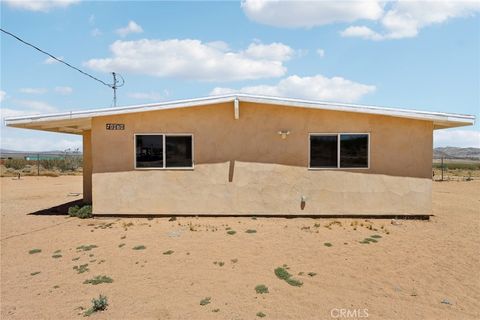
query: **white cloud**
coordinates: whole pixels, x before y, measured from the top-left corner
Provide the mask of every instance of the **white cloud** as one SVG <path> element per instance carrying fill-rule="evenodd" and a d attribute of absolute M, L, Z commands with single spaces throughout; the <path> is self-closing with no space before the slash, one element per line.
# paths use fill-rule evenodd
<path fill-rule="evenodd" d="M 45 64 L 52 64 L 57 63 L 59 62 L 51 57 L 47 57 L 43 62 Z M 59 60 L 63 60 L 63 56 L 59 56 L 58 58 Z"/>
<path fill-rule="evenodd" d="M 264 0 L 245 0 L 240 4 L 244 12 L 251 20 L 264 24 L 273 26 L 290 28 L 303 27 L 307 28 L 339 22 L 352 22 L 360 19 L 375 20 L 381 17 L 383 10 L 383 6 L 380 1 L 296 1 Z"/>
<path fill-rule="evenodd" d="M 322 58 L 325 56 L 325 50 L 323 49 L 317 49 L 316 51 L 318 55 Z"/>
<path fill-rule="evenodd" d="M 80 2 L 80 0 L 3 0 L 7 5 L 13 8 L 31 11 L 48 12 L 53 9 L 58 8 L 65 8 L 69 6 Z"/>
<path fill-rule="evenodd" d="M 2 90 L 0 90 L 0 102 L 4 102 L 3 101 L 6 97 L 6 92 Z"/>
<path fill-rule="evenodd" d="M 55 92 L 63 95 L 67 95 L 72 93 L 74 89 L 68 86 L 58 86 L 54 88 L 54 90 Z"/>
<path fill-rule="evenodd" d="M 155 92 L 136 92 L 128 93 L 127 96 L 134 99 L 143 100 L 158 101 L 166 99 L 169 95 L 169 94 L 168 90 L 164 90 L 162 95 L 161 93 Z"/>
<path fill-rule="evenodd" d="M 294 75 L 281 80 L 275 85 L 261 85 L 244 87 L 240 89 L 236 89 L 217 87 L 212 90 L 211 95 L 219 95 L 233 93 L 246 93 L 262 95 L 309 99 L 314 100 L 324 100 L 350 102 L 357 101 L 365 95 L 375 91 L 376 87 L 372 85 L 367 85 L 359 83 L 340 77 L 336 77 L 328 78 L 321 75 L 317 75 L 312 77 L 301 77 Z"/>
<path fill-rule="evenodd" d="M 443 23 L 450 19 L 471 16 L 480 11 L 480 0 L 466 0 L 462 1 L 450 0 L 422 1 L 403 0 L 389 1 L 372 0 L 346 1 L 292 1 L 270 0 L 244 0 L 241 5 L 244 12 L 250 19 L 260 23 L 279 27 L 294 28 L 303 27 L 307 28 L 329 24 L 345 22 L 353 23 L 364 20 L 369 20 L 378 24 L 381 30 L 375 31 L 363 24 L 348 27 L 340 33 L 345 37 L 358 37 L 371 40 L 380 40 L 416 37 L 422 28 L 435 24 Z"/>
<path fill-rule="evenodd" d="M 143 31 L 142 27 L 135 22 L 136 21 L 129 21 L 128 25 L 126 27 L 120 28 L 116 30 L 116 33 L 122 37 L 124 37 L 130 34 L 135 33 L 142 33 Z"/>
<path fill-rule="evenodd" d="M 27 94 L 45 94 L 48 90 L 44 88 L 22 88 L 18 90 L 20 91 L 19 92 Z"/>
<path fill-rule="evenodd" d="M 445 147 L 449 146 L 458 147 L 475 147 L 480 148 L 480 131 L 469 130 L 455 129 L 451 129 L 447 130 L 443 129 L 444 130 L 434 130 L 434 147 Z"/>
<path fill-rule="evenodd" d="M 341 36 L 356 37 L 360 37 L 365 39 L 376 40 L 396 39 L 416 37 L 422 28 L 435 24 L 443 23 L 450 19 L 471 16 L 480 11 L 480 1 L 431 1 L 427 3 L 423 1 L 416 1 L 400 0 L 390 4 L 390 8 L 385 13 L 379 21 L 383 29 L 380 33 L 372 30 L 365 26 L 351 26 L 341 32 Z"/>
<path fill-rule="evenodd" d="M 371 29 L 365 26 L 351 26 L 340 32 L 341 36 L 346 37 L 359 37 L 364 39 L 377 40 L 382 40 L 383 38 L 382 36 Z"/>
<path fill-rule="evenodd" d="M 97 71 L 110 72 L 114 70 L 118 72 L 127 72 L 162 77 L 174 77 L 207 81 L 231 81 L 283 76 L 287 72 L 283 62 L 292 56 L 293 49 L 281 43 L 263 44 L 255 43 L 243 51 L 237 51 L 229 50 L 227 44 L 221 42 L 203 43 L 199 40 L 187 39 L 153 40 L 144 39 L 136 41 L 115 41 L 110 47 L 113 57 L 101 59 L 92 59 L 86 62 L 86 66 Z"/>
<path fill-rule="evenodd" d="M 252 43 L 244 52 L 246 56 L 256 59 L 265 59 L 277 61 L 286 61 L 291 59 L 295 52 L 293 49 L 288 46 L 281 43 L 261 44 L 263 43 Z"/>

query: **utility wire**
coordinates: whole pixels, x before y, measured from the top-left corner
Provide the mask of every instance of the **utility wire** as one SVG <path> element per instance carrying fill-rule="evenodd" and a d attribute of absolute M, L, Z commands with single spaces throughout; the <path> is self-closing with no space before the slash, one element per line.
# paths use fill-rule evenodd
<path fill-rule="evenodd" d="M 0 27 L 0 31 L 33 48 L 48 56 L 57 61 L 81 73 L 86 76 L 90 77 L 90 78 L 99 82 L 104 85 L 110 87 L 108 88 L 114 89 L 118 87 L 116 82 L 112 84 L 109 84 L 97 78 L 66 62 L 41 49 L 34 45 L 7 31 Z"/>

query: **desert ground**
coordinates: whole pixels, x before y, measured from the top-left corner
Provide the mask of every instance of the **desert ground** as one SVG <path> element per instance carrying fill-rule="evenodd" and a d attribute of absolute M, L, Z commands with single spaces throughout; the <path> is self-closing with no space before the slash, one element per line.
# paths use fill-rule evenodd
<path fill-rule="evenodd" d="M 1 178 L 1 319 L 80 319 L 85 309 L 91 306 L 91 299 L 103 294 L 108 297 L 109 305 L 106 311 L 94 313 L 90 317 L 96 319 L 260 319 L 259 312 L 267 319 L 342 319 L 340 310 L 357 311 L 357 318 L 380 319 L 480 319 L 480 180 L 434 182 L 433 215 L 430 221 L 398 221 L 394 225 L 388 220 L 246 218 L 178 218 L 174 221 L 164 218 L 104 218 L 82 220 L 62 215 L 36 215 L 31 213 L 81 198 L 82 182 L 80 175 L 55 177 L 23 177 L 19 180 L 9 177 Z M 303 285 L 293 286 L 275 276 L 274 270 L 282 266 Z M 99 275 L 109 276 L 114 282 L 94 285 L 83 282 Z M 261 283 L 268 288 L 268 293 L 258 294 L 254 288 Z M 360 243 L 367 237 L 378 242 Z M 80 274 L 78 267 L 86 264 L 86 270 Z M 143 250 L 132 250 L 138 246 L 145 246 Z M 34 249 L 41 249 L 38 253 L 28 253 Z"/>

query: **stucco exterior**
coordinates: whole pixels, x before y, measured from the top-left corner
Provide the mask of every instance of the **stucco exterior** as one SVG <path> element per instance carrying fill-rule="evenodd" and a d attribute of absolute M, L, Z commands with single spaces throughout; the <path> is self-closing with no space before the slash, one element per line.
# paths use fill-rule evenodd
<path fill-rule="evenodd" d="M 87 196 L 90 183 L 95 214 L 322 214 L 430 214 L 431 196 L 432 122 L 380 115 L 280 106 L 241 102 L 239 118 L 235 119 L 232 103 L 95 117 L 91 121 L 91 140 L 85 131 L 84 142 L 91 143 L 91 182 L 86 178 L 87 186 L 84 192 Z M 309 133 L 358 133 L 370 133 L 370 167 L 366 169 L 308 170 L 309 144 Z M 190 133 L 194 135 L 194 170 L 135 170 L 134 133 Z M 125 130 L 106 130 L 106 123 L 123 123 Z M 288 130 L 291 134 L 284 140 L 278 134 L 278 130 Z M 302 206 L 301 197 L 307 200 Z"/>

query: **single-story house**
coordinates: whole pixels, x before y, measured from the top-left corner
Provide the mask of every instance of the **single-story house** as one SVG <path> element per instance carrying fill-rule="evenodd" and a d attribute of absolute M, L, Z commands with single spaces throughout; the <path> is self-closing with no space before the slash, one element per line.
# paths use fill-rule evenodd
<path fill-rule="evenodd" d="M 227 95 L 140 105 L 42 115 L 17 117 L 6 119 L 6 126 L 83 135 L 84 164 L 83 189 L 84 202 L 93 203 L 93 213 L 97 215 L 230 215 L 428 215 L 431 211 L 432 175 L 432 150 L 433 130 L 473 125 L 475 116 L 315 101 L 241 94 Z"/>

